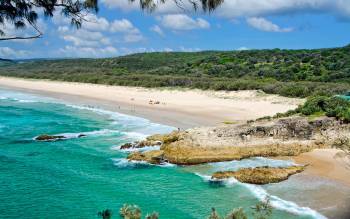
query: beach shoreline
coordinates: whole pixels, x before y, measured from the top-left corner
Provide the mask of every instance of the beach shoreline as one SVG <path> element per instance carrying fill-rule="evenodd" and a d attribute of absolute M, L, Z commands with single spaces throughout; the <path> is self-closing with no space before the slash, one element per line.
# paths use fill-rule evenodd
<path fill-rule="evenodd" d="M 122 87 L 88 84 L 49 81 L 45 80 L 35 80 L 11 78 L 0 77 L 0 88 L 36 94 L 61 100 L 76 104 L 99 108 L 148 119 L 154 122 L 184 129 L 200 126 L 210 126 L 223 125 L 223 121 L 244 122 L 249 119 L 254 119 L 260 117 L 271 109 L 274 112 L 266 115 L 272 115 L 282 110 L 281 112 L 294 108 L 304 100 L 298 99 L 279 97 L 275 95 L 260 94 L 255 91 L 223 92 L 191 90 L 152 89 L 128 87 Z M 343 185 L 350 188 L 350 167 L 349 158 L 342 156 L 341 151 L 336 149 L 316 149 L 316 150 L 293 157 L 279 157 L 274 159 L 291 159 L 298 164 L 309 165 L 300 177 L 306 180 L 310 177 L 323 178 Z M 345 198 L 334 204 L 341 206 L 346 204 Z M 242 115 L 241 119 L 233 120 L 234 115 Z M 149 100 L 156 101 L 160 101 L 160 104 L 150 104 Z M 323 206 L 315 206 L 316 210 L 329 205 L 327 203 Z M 251 110 L 245 107 L 252 107 L 255 103 L 257 106 Z M 214 108 L 210 106 L 217 104 Z M 233 113 L 228 112 L 233 109 Z M 248 95 L 252 95 L 251 99 Z M 199 102 L 196 98 L 200 98 Z M 271 107 L 267 109 L 263 107 Z"/>
<path fill-rule="evenodd" d="M 350 156 L 344 152 L 338 149 L 315 149 L 313 151 L 301 154 L 292 158 L 297 164 L 308 165 L 304 173 L 313 176 L 321 177 L 330 179 L 338 182 L 350 187 Z"/>
<path fill-rule="evenodd" d="M 153 89 L 134 87 L 112 86 L 71 82 L 25 79 L 5 77 L 0 77 L 0 87 L 19 91 L 32 93 L 80 104 L 105 108 L 105 109 L 148 119 L 154 122 L 171 126 L 178 128 L 185 129 L 202 126 L 214 126 L 222 124 L 225 122 L 232 123 L 237 123 L 266 116 L 272 116 L 279 112 L 285 112 L 289 110 L 294 109 L 304 101 L 303 99 L 281 97 L 277 95 L 270 95 L 255 91 L 207 91 L 183 89 Z"/>
<path fill-rule="evenodd" d="M 145 118 L 157 123 L 171 126 L 177 128 L 186 129 L 195 127 L 223 125 L 225 121 L 237 123 L 260 117 L 266 114 L 269 115 L 295 108 L 299 104 L 304 101 L 301 99 L 287 98 L 274 95 L 260 94 L 255 91 L 221 92 L 192 90 L 149 89 L 145 88 L 113 86 L 54 81 L 0 77 L 0 88 L 2 88 L 36 94 L 86 106 L 100 108 L 125 114 Z M 292 158 L 296 163 L 303 164 L 310 164 L 305 174 L 320 176 L 340 182 L 350 186 L 350 170 L 346 168 L 346 163 L 342 162 L 334 157 L 340 150 L 332 149 L 322 149 L 300 155 Z M 149 100 L 160 101 L 160 104 L 149 104 Z M 232 119 L 236 115 L 241 115 L 241 119 L 236 120 Z M 324 171 L 324 166 L 328 166 L 327 170 L 331 167 L 333 171 Z M 254 103 L 258 106 L 250 110 L 246 108 L 253 106 Z M 274 112 L 267 113 L 270 109 Z M 264 106 L 270 107 L 267 110 Z M 196 97 L 201 99 L 196 101 Z M 232 109 L 233 113 L 228 112 Z M 247 100 L 250 94 L 252 96 Z M 218 106 L 211 107 L 216 104 Z"/>

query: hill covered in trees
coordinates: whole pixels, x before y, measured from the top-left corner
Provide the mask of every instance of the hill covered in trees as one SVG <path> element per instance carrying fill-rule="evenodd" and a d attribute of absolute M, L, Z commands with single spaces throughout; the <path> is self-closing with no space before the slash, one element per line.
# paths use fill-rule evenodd
<path fill-rule="evenodd" d="M 268 50 L 226 51 L 207 51 L 191 53 L 173 52 L 142 53 L 113 58 L 95 59 L 78 59 L 44 60 L 21 62 L 7 62 L 5 66 L 0 64 L 0 75 L 7 76 L 68 81 L 116 85 L 151 87 L 182 87 L 221 90 L 235 90 L 260 89 L 267 93 L 271 93 L 294 97 L 305 97 L 317 94 L 340 94 L 350 90 L 350 45 L 340 48 L 305 50 L 282 50 L 278 49 Z"/>

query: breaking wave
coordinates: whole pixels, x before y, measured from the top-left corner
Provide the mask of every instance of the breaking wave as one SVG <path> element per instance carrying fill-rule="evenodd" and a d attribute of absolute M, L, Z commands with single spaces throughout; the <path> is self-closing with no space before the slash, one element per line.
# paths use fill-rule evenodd
<path fill-rule="evenodd" d="M 241 186 L 247 188 L 259 201 L 263 201 L 267 199 L 269 199 L 272 207 L 273 207 L 280 210 L 288 212 L 293 214 L 300 215 L 310 216 L 316 219 L 327 219 L 326 217 L 314 210 L 310 208 L 306 207 L 301 207 L 296 204 L 296 203 L 289 201 L 284 200 L 276 196 L 271 195 L 267 193 L 267 191 L 260 186 L 251 184 L 242 183 L 232 177 L 224 180 L 213 180 L 210 175 L 205 175 L 198 173 L 194 173 L 198 176 L 201 177 L 204 181 L 209 182 L 217 182 L 222 184 L 226 186 Z"/>
<path fill-rule="evenodd" d="M 116 167 L 121 168 L 133 168 L 149 166 L 167 167 L 173 167 L 177 166 L 175 164 L 167 163 L 163 163 L 159 165 L 151 164 L 145 161 L 129 161 L 128 159 L 124 158 L 112 158 L 113 163 Z"/>

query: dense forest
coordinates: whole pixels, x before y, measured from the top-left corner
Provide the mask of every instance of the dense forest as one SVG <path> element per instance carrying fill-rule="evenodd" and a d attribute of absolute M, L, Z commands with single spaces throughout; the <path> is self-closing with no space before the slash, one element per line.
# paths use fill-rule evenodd
<path fill-rule="evenodd" d="M 322 95 L 342 94 L 350 90 L 350 45 L 339 48 L 304 50 L 282 50 L 278 49 L 268 50 L 226 51 L 207 51 L 191 53 L 175 52 L 142 53 L 113 58 L 95 59 L 73 59 L 17 61 L 13 62 L 0 60 L 0 75 L 19 77 L 43 79 L 117 85 L 152 87 L 182 87 L 221 90 L 235 90 L 260 89 L 267 93 L 271 93 L 294 97 L 305 97 L 317 94 Z"/>

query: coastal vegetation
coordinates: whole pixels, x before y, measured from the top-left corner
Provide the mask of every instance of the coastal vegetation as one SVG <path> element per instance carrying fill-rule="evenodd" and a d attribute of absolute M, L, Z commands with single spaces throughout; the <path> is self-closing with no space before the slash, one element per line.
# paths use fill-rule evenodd
<path fill-rule="evenodd" d="M 158 87 L 191 88 L 234 91 L 239 90 L 261 90 L 268 93 L 291 97 L 306 97 L 318 95 L 331 95 L 342 94 L 350 90 L 350 45 L 338 48 L 303 50 L 283 50 L 279 49 L 267 50 L 227 51 L 208 51 L 188 53 L 182 52 L 160 52 L 135 54 L 113 58 L 93 59 L 34 60 L 28 61 L 8 62 L 0 66 L 0 75 L 5 76 L 88 83 L 114 85 L 149 87 Z"/>
<path fill-rule="evenodd" d="M 248 214 L 241 207 L 234 209 L 228 213 L 225 217 L 221 217 L 219 213 L 217 212 L 215 208 L 212 208 L 210 215 L 209 214 L 208 219 L 247 219 L 251 218 L 258 219 L 267 219 L 271 217 L 273 209 L 268 198 L 267 199 L 258 203 L 252 207 L 253 211 L 252 213 L 252 217 L 248 217 Z M 136 205 L 125 204 L 120 208 L 119 213 L 120 217 L 124 219 L 142 219 L 142 210 Z M 112 219 L 112 210 L 107 209 L 100 212 L 98 212 L 98 216 L 104 219 Z M 154 212 L 146 215 L 144 219 L 156 219 L 160 218 L 158 212 Z"/>
<path fill-rule="evenodd" d="M 308 116 L 311 120 L 319 117 L 324 116 L 333 117 L 345 123 L 350 123 L 350 101 L 344 98 L 337 96 L 319 95 L 308 97 L 305 103 L 294 110 L 291 110 L 285 113 L 279 113 L 272 117 L 266 116 L 268 117 L 259 118 L 258 121 L 265 120 L 270 120 L 273 118 L 277 118 L 286 117 L 294 115 L 299 115 Z"/>

